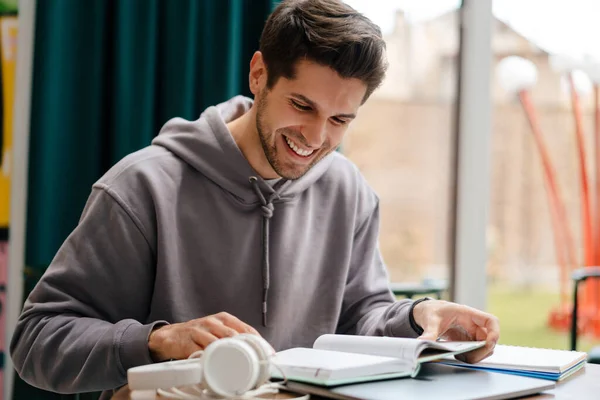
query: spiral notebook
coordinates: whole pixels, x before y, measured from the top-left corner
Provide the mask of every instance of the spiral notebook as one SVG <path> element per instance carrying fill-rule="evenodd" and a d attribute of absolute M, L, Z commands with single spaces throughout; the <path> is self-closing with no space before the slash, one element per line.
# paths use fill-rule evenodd
<path fill-rule="evenodd" d="M 474 369 L 479 369 L 556 381 L 560 381 L 571 375 L 583 367 L 587 360 L 587 353 L 583 352 L 505 345 L 496 345 L 493 355 L 476 364 L 470 364 L 464 363 L 453 358 L 447 358 L 442 362 L 445 364 L 464 367 Z"/>

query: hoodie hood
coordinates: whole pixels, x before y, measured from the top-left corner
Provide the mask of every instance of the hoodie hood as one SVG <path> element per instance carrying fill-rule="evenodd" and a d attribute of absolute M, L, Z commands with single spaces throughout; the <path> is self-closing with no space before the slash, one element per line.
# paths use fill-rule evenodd
<path fill-rule="evenodd" d="M 246 204 L 254 204 L 262 202 L 249 178 L 256 177 L 256 183 L 267 198 L 275 195 L 275 190 L 278 190 L 277 197 L 282 201 L 288 200 L 307 189 L 310 185 L 317 181 L 329 168 L 333 159 L 332 155 L 327 156 L 316 164 L 303 176 L 296 180 L 283 182 L 280 186 L 273 187 L 265 182 L 251 166 L 244 156 L 234 140 L 226 124 L 240 117 L 252 108 L 253 100 L 243 96 L 236 96 L 228 101 L 206 109 L 196 121 L 190 121 L 180 118 L 174 118 L 167 122 L 152 143 L 167 149 L 219 186 Z"/>
<path fill-rule="evenodd" d="M 238 95 L 227 102 L 206 109 L 199 119 L 193 122 L 178 118 L 168 121 L 152 144 L 166 148 L 220 187 L 230 193 L 245 205 L 260 208 L 262 215 L 262 305 L 263 326 L 267 326 L 267 309 L 271 275 L 270 270 L 270 221 L 275 210 L 274 202 L 285 201 L 304 191 L 324 174 L 332 163 L 333 156 L 329 155 L 314 166 L 302 178 L 292 181 L 282 180 L 272 187 L 263 180 L 250 165 L 235 142 L 226 124 L 247 112 L 252 107 L 252 100 Z"/>

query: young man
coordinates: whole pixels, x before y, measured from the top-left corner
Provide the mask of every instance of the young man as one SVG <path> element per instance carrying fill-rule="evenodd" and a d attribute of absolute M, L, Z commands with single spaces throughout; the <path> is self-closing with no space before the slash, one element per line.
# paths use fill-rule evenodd
<path fill-rule="evenodd" d="M 361 106 L 382 81 L 385 71 L 384 44 L 379 27 L 343 3 L 333 0 L 282 1 L 266 23 L 259 48 L 250 62 L 249 84 L 255 101 L 240 96 L 206 110 L 197 121 L 170 120 L 150 146 L 123 159 L 95 184 L 78 226 L 69 237 L 26 302 L 10 347 L 18 374 L 35 386 L 59 392 L 79 392 L 111 389 L 126 383 L 126 370 L 134 366 L 171 359 L 182 359 L 215 340 L 242 332 L 261 334 L 278 350 L 296 346 L 310 346 L 319 335 L 333 332 L 351 334 L 486 340 L 487 346 L 468 355 L 466 361 L 478 361 L 491 353 L 500 333 L 497 318 L 472 308 L 441 301 L 394 301 L 377 244 L 379 219 L 378 199 L 354 165 L 335 150 Z"/>

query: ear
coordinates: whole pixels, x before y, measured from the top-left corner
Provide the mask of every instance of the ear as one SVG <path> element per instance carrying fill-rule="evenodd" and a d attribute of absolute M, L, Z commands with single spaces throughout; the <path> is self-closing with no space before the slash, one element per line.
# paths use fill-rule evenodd
<path fill-rule="evenodd" d="M 264 62 L 262 54 L 260 51 L 256 51 L 253 56 L 250 63 L 249 84 L 250 91 L 256 96 L 266 86 L 267 80 L 267 71 L 266 66 Z"/>

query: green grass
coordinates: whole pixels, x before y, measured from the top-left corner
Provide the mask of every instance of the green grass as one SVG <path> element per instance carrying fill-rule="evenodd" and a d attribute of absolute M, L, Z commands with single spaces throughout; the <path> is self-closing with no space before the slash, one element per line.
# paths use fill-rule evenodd
<path fill-rule="evenodd" d="M 492 286 L 489 291 L 488 306 L 488 311 L 500 318 L 501 336 L 499 343 L 513 345 L 560 349 L 570 349 L 569 332 L 559 332 L 550 328 L 547 321 L 550 313 L 559 303 L 558 294 L 542 289 L 518 289 L 502 286 Z M 594 346 L 600 346 L 600 338 L 584 338 L 580 336 L 578 340 L 578 350 L 587 351 Z"/>

